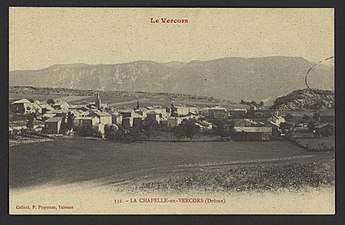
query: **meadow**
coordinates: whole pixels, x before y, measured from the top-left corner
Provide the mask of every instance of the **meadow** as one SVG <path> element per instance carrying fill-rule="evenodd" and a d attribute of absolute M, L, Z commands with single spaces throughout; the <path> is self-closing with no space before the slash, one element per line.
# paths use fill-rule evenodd
<path fill-rule="evenodd" d="M 334 151 L 335 149 L 335 136 L 330 136 L 328 137 L 313 138 L 299 139 L 295 140 L 295 141 L 297 145 L 302 147 L 311 151 Z"/>
<path fill-rule="evenodd" d="M 9 150 L 9 162 L 10 188 L 22 188 L 50 184 L 56 185 L 87 181 L 102 185 L 113 184 L 123 181 L 150 176 L 159 176 L 163 173 L 169 174 L 175 171 L 192 171 L 207 168 L 248 165 L 278 164 L 301 163 L 319 161 L 331 157 L 333 153 L 312 153 L 297 147 L 293 144 L 285 141 L 267 142 L 170 142 L 147 142 L 126 144 L 122 143 L 115 143 L 104 140 L 93 140 L 76 137 L 63 137 L 51 142 L 35 143 L 12 146 Z"/>

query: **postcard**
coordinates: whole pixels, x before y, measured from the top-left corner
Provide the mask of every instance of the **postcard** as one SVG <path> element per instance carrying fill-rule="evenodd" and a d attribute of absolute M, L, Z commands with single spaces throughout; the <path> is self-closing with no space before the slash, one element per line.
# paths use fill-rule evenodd
<path fill-rule="evenodd" d="M 11 215 L 146 214 L 296 214 L 335 215 L 335 111 L 334 88 L 334 8 L 143 8 L 24 7 L 9 7 L 9 211 Z"/>

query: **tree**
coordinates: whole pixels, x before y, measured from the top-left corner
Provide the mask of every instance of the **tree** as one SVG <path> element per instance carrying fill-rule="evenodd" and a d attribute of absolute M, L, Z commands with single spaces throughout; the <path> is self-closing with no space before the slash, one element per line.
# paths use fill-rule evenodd
<path fill-rule="evenodd" d="M 26 125 L 29 129 L 32 129 L 34 126 L 34 121 L 36 117 L 37 116 L 33 113 L 32 113 L 28 115 Z"/>
<path fill-rule="evenodd" d="M 226 127 L 226 124 L 224 120 L 216 120 L 215 122 L 214 120 L 215 126 L 215 132 L 216 134 L 221 136 L 222 137 L 226 137 L 228 135 Z"/>
<path fill-rule="evenodd" d="M 60 131 L 59 133 L 62 134 L 67 134 L 68 132 L 68 128 L 67 124 L 65 120 L 64 120 L 61 122 Z"/>
<path fill-rule="evenodd" d="M 309 131 L 312 132 L 314 131 L 316 127 L 315 126 L 314 122 L 309 122 L 307 126 Z"/>
<path fill-rule="evenodd" d="M 56 103 L 54 99 L 48 99 L 47 102 L 47 104 L 52 105 L 54 105 Z"/>
<path fill-rule="evenodd" d="M 184 133 L 183 127 L 179 126 L 177 126 L 173 128 L 172 133 L 173 131 L 173 136 L 178 138 L 179 139 L 183 138 L 185 135 L 185 131 Z"/>
<path fill-rule="evenodd" d="M 190 119 L 188 120 L 184 120 L 181 125 L 180 125 L 184 132 L 186 137 L 188 137 L 191 141 L 192 139 L 195 135 L 196 134 L 198 133 L 199 129 L 197 125 L 195 125 L 195 121 L 196 122 L 194 119 Z"/>
<path fill-rule="evenodd" d="M 84 136 L 92 136 L 94 132 L 93 130 L 87 127 L 81 127 L 79 131 L 79 135 Z"/>
<path fill-rule="evenodd" d="M 129 142 L 140 141 L 142 137 L 141 138 L 141 133 L 139 128 L 138 127 L 134 127 L 130 129 L 126 136 L 126 141 Z"/>
<path fill-rule="evenodd" d="M 143 122 L 143 129 L 144 133 L 146 136 L 149 141 L 151 137 L 154 134 L 158 127 L 158 123 L 157 121 L 146 118 Z"/>
<path fill-rule="evenodd" d="M 285 120 L 289 122 L 293 120 L 294 118 L 291 114 L 287 114 L 286 116 L 285 114 Z"/>
<path fill-rule="evenodd" d="M 117 125 L 111 124 L 112 125 L 106 124 L 104 128 L 105 134 L 105 138 L 109 139 L 110 140 L 115 140 L 116 138 L 117 131 L 120 129 L 116 126 Z"/>
<path fill-rule="evenodd" d="M 128 131 L 127 129 L 126 129 L 122 126 L 121 125 L 116 133 L 115 132 L 114 139 L 112 140 L 123 141 L 126 139 L 126 135 Z"/>
<path fill-rule="evenodd" d="M 29 113 L 26 117 L 27 121 L 26 122 L 26 126 L 31 129 L 32 128 L 34 127 L 34 122 L 36 118 L 37 120 L 37 117 L 39 114 L 37 110 L 37 109 L 34 111 Z"/>
<path fill-rule="evenodd" d="M 67 120 L 67 129 L 70 130 L 73 128 L 74 124 L 74 118 L 75 118 L 73 113 L 69 112 L 68 111 Z"/>
<path fill-rule="evenodd" d="M 324 137 L 330 136 L 334 135 L 334 127 L 329 124 L 327 125 L 326 126 L 322 128 L 316 129 L 316 134 L 318 134 Z"/>
<path fill-rule="evenodd" d="M 280 127 L 279 127 L 282 131 L 282 133 L 287 134 L 285 133 L 289 133 L 291 128 L 291 124 L 285 122 L 281 122 L 283 123 L 280 123 Z"/>
<path fill-rule="evenodd" d="M 310 118 L 308 115 L 304 114 L 302 118 L 303 121 L 308 121 Z"/>
<path fill-rule="evenodd" d="M 313 120 L 318 121 L 320 121 L 320 113 L 316 112 L 314 112 L 313 115 Z"/>

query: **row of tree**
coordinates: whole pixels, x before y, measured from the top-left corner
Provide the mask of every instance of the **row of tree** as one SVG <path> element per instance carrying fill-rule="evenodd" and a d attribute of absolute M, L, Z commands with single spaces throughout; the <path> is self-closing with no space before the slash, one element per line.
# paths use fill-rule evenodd
<path fill-rule="evenodd" d="M 149 141 L 153 136 L 157 135 L 161 135 L 163 133 L 170 133 L 174 137 L 179 139 L 184 138 L 188 138 L 191 140 L 198 134 L 200 133 L 200 128 L 196 125 L 197 121 L 194 119 L 183 120 L 181 124 L 178 126 L 171 128 L 164 126 L 162 126 L 155 121 L 145 119 L 140 127 L 139 126 L 128 128 L 124 127 L 121 125 L 105 125 L 105 138 L 114 141 L 123 141 L 125 142 L 138 141 L 145 137 Z M 221 136 L 223 138 L 229 138 L 234 132 L 234 122 L 225 120 L 214 120 L 214 129 L 210 133 Z"/>
<path fill-rule="evenodd" d="M 249 105 L 249 106 L 251 105 L 255 106 L 259 108 L 264 106 L 264 102 L 262 101 L 261 100 L 258 104 L 257 102 L 253 100 L 254 101 L 249 101 L 241 100 L 240 103 L 244 105 Z"/>

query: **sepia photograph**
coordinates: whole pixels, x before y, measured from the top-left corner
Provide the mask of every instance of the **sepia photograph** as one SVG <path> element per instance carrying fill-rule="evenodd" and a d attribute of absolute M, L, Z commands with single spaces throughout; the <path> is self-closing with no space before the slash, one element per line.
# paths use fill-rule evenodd
<path fill-rule="evenodd" d="M 285 214 L 335 215 L 335 103 L 334 8 L 161 8 L 25 7 L 9 7 L 9 211 L 10 215 L 101 214 L 113 215 L 128 214 Z"/>

